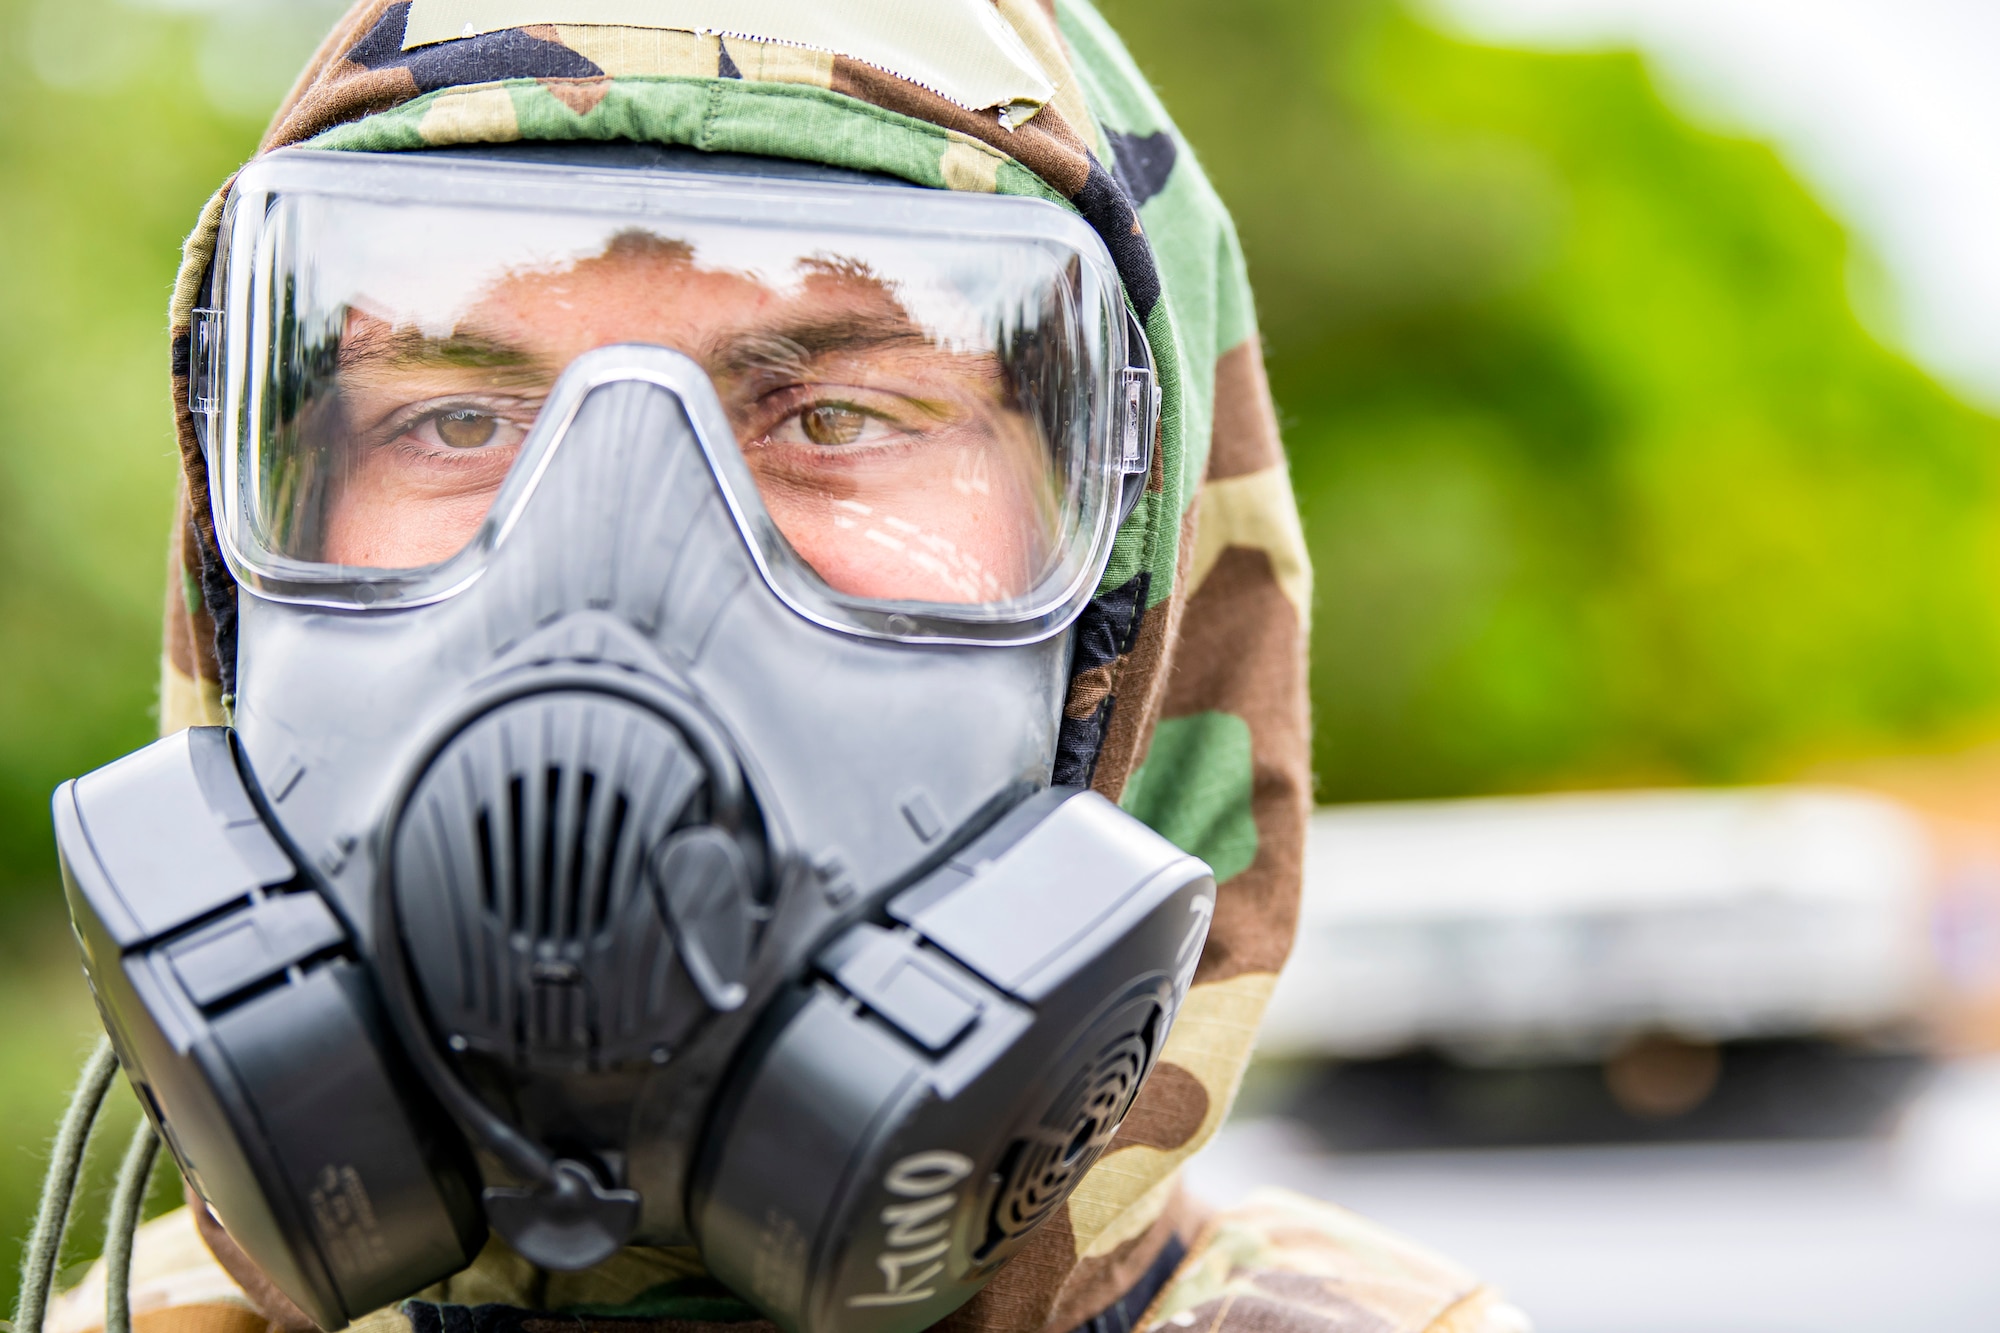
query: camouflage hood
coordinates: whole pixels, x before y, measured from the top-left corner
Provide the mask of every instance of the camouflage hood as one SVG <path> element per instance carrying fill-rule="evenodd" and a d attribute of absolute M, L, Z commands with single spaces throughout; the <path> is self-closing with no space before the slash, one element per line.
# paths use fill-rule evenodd
<path fill-rule="evenodd" d="M 1082 0 L 961 0 L 958 16 L 976 32 L 938 35 L 922 0 L 823 0 L 817 8 L 774 0 L 689 0 L 650 7 L 633 0 L 360 0 L 327 37 L 275 117 L 259 151 L 292 145 L 367 152 L 514 140 L 633 140 L 798 159 L 890 174 L 928 187 L 1046 197 L 1075 209 L 1106 241 L 1156 357 L 1164 396 L 1162 433 L 1147 494 L 1120 532 L 1106 577 L 1080 622 L 1057 777 L 1088 782 L 1212 865 L 1221 886 L 1214 928 L 1191 994 L 1157 1068 L 1115 1143 L 1061 1212 L 983 1294 L 948 1322 L 1010 1333 L 1067 1329 L 1104 1311 L 1150 1272 L 1169 1273 L 1201 1222 L 1177 1187 L 1177 1166 L 1217 1129 L 1236 1091 L 1264 1002 L 1293 937 L 1307 791 L 1303 649 L 1310 579 L 1264 377 L 1241 252 L 1224 208 L 1117 38 Z M 188 241 L 171 311 L 176 412 L 185 476 L 168 602 L 161 713 L 164 730 L 224 719 L 233 680 L 235 587 L 216 553 L 204 462 L 185 409 L 190 317 L 208 272 L 224 194 L 217 191 Z M 492 1247 L 438 1299 L 696 1320 L 715 1317 L 711 1295 L 684 1310 L 660 1294 L 689 1276 L 671 1252 L 634 1252 L 586 1275 L 533 1275 Z M 837 28 L 852 9 L 862 38 L 783 41 L 650 25 L 664 12 L 732 9 L 794 12 Z M 213 1228 L 210 1243 L 248 1291 L 271 1290 Z"/>

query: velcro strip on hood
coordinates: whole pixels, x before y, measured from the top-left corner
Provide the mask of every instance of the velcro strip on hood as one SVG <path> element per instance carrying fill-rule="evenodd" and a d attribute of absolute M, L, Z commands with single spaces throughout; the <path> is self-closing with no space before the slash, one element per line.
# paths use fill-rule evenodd
<path fill-rule="evenodd" d="M 987 0 L 851 0 L 835 6 L 819 0 L 412 0 L 402 43 L 404 50 L 535 25 L 592 25 L 662 29 L 778 43 L 843 55 L 923 87 L 968 110 L 1000 109 L 1009 127 L 1022 123 L 1055 95 L 1054 85 L 1029 50 Z"/>

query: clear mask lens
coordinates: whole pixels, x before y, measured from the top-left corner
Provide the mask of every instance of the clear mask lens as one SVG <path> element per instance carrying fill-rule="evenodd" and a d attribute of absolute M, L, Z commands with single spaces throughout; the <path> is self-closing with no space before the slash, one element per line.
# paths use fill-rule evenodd
<path fill-rule="evenodd" d="M 1116 274 L 1095 235 L 1071 213 L 1039 201 L 845 184 L 291 152 L 260 160 L 239 177 L 225 225 L 226 354 L 220 393 L 218 510 L 238 576 L 272 596 L 366 606 L 433 597 L 474 573 L 501 498 L 559 377 L 584 352 L 621 343 L 672 348 L 697 362 L 715 390 L 733 448 L 756 495 L 734 497 L 770 520 L 746 525 L 752 542 L 782 542 L 765 563 L 806 570 L 832 604 L 895 606 L 945 621 L 1033 625 L 1089 593 L 1116 522 L 1115 390 L 1126 353 Z"/>

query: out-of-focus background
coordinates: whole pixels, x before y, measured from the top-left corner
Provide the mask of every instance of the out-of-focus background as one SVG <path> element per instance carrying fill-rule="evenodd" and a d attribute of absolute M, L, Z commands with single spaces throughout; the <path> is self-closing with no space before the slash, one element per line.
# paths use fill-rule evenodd
<path fill-rule="evenodd" d="M 1238 219 L 1258 293 L 1270 367 L 1317 572 L 1313 680 L 1319 798 L 1301 939 L 1241 1106 L 1195 1183 L 1221 1201 L 1274 1178 L 1348 1204 L 1441 1247 L 1508 1288 L 1549 1333 L 1989 1328 L 2000 1294 L 2000 742 L 2000 170 L 2000 12 L 1950 0 L 1104 0 Z M 0 1297 L 6 1298 L 51 1127 L 94 1024 L 61 919 L 46 814 L 50 788 L 148 738 L 173 475 L 163 316 L 180 240 L 207 194 L 239 160 L 337 8 L 321 0 L 0 0 L 0 917 Z M 71 1258 L 95 1248 L 87 1217 Z"/>

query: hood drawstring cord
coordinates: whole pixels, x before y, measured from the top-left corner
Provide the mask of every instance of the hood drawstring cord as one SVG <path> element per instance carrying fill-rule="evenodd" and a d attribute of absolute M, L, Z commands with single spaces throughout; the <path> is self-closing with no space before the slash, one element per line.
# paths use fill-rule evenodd
<path fill-rule="evenodd" d="M 83 1066 L 76 1088 L 58 1130 L 23 1266 L 14 1325 L 15 1333 L 41 1333 L 63 1238 L 71 1213 L 87 1143 L 119 1066 L 108 1039 L 101 1039 Z"/>
<path fill-rule="evenodd" d="M 106 1275 L 106 1312 L 105 1333 L 131 1333 L 130 1285 L 134 1240 L 161 1141 L 149 1119 L 140 1117 L 114 1186 L 103 1253 Z"/>
<path fill-rule="evenodd" d="M 22 1271 L 19 1298 L 13 1323 L 14 1333 L 42 1333 L 63 1239 L 72 1213 L 86 1149 L 119 1066 L 108 1039 L 102 1039 L 84 1064 L 71 1100 L 58 1129 Z M 103 1253 L 106 1272 L 106 1333 L 130 1333 L 130 1277 L 134 1239 L 161 1140 L 149 1120 L 141 1117 L 116 1178 Z"/>

